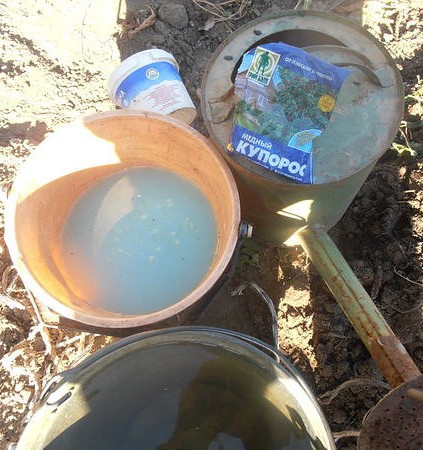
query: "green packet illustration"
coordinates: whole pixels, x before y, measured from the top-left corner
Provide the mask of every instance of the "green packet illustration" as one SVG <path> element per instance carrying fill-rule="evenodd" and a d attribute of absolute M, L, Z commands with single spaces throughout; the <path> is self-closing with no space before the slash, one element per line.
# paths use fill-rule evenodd
<path fill-rule="evenodd" d="M 337 95 L 345 79 L 352 71 L 337 67 L 313 56 L 301 49 L 281 43 L 270 43 L 253 48 L 244 55 L 235 80 L 235 93 L 240 100 L 235 110 L 231 139 L 228 149 L 229 154 L 237 153 L 270 170 L 281 174 L 302 183 L 313 184 L 313 140 L 324 132 L 336 104 Z"/>

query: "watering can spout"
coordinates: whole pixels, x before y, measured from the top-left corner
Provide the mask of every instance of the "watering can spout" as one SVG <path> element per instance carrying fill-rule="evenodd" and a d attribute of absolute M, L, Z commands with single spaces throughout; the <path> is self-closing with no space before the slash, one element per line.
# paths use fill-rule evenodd
<path fill-rule="evenodd" d="M 379 311 L 326 231 L 318 227 L 309 227 L 297 234 L 302 246 L 327 285 L 370 353 L 372 357 L 390 384 L 394 387 L 413 379 L 420 375 L 420 371 Z"/>

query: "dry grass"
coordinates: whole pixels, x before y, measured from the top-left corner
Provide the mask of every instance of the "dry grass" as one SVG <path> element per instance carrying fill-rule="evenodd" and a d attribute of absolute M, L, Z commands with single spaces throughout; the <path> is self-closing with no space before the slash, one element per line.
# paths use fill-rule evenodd
<path fill-rule="evenodd" d="M 224 22 L 231 28 L 230 23 L 232 21 L 236 21 L 244 17 L 252 6 L 253 0 L 228 0 L 216 3 L 206 0 L 190 0 L 199 8 L 211 15 L 210 19 L 206 23 L 204 27 L 205 30 L 212 28 L 215 23 Z"/>
<path fill-rule="evenodd" d="M 93 352 L 113 342 L 116 338 L 61 329 L 45 322 L 31 293 L 25 290 L 13 266 L 8 266 L 4 272 L 0 289 L 0 313 L 8 320 L 2 322 L 0 354 L 1 358 L 0 374 L 2 381 L 0 392 L 0 418 L 12 435 L 18 430 L 22 430 L 35 411 L 40 394 L 45 386 L 52 377 L 77 364 Z M 0 441 L 5 442 L 8 436 L 0 436 Z"/>

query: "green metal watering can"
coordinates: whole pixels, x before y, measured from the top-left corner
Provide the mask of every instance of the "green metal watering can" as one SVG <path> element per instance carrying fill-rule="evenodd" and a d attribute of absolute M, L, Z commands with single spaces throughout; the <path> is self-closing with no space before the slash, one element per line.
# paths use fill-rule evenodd
<path fill-rule="evenodd" d="M 396 135 L 403 111 L 403 89 L 402 80 L 393 60 L 380 43 L 360 26 L 340 17 L 313 11 L 287 11 L 278 15 L 251 22 L 234 33 L 216 50 L 205 72 L 202 87 L 202 113 L 211 138 L 220 150 L 234 173 L 241 200 L 242 217 L 253 225 L 253 237 L 271 244 L 300 244 L 307 253 L 379 367 L 393 387 L 419 377 L 419 370 L 376 307 L 327 233 L 340 219 L 381 156 L 389 147 Z M 351 69 L 352 73 L 344 82 L 329 124 L 322 135 L 315 139 L 313 146 L 315 184 L 309 185 L 295 183 L 280 175 L 271 172 L 237 154 L 228 155 L 226 151 L 232 128 L 232 113 L 234 105 L 233 84 L 237 68 L 244 53 L 253 47 L 270 42 L 281 42 L 302 48 L 316 56 L 333 64 Z"/>
<path fill-rule="evenodd" d="M 229 37 L 215 52 L 205 72 L 202 88 L 202 110 L 206 126 L 212 139 L 219 147 L 236 176 L 238 189 L 242 197 L 244 218 L 254 224 L 254 237 L 267 242 L 300 244 L 298 231 L 316 225 L 326 231 L 336 224 L 351 202 L 379 158 L 391 144 L 397 132 L 403 109 L 403 93 L 402 80 L 391 58 L 378 42 L 360 27 L 338 17 L 316 12 L 301 12 L 295 11 L 250 23 Z M 352 74 L 345 80 L 330 121 L 323 134 L 313 141 L 313 160 L 315 184 L 309 185 L 299 184 L 249 161 L 240 154 L 234 153 L 228 156 L 226 150 L 232 129 L 231 110 L 234 98 L 231 94 L 236 70 L 244 53 L 251 48 L 264 43 L 278 41 L 304 48 L 308 52 L 331 63 L 352 69 Z"/>

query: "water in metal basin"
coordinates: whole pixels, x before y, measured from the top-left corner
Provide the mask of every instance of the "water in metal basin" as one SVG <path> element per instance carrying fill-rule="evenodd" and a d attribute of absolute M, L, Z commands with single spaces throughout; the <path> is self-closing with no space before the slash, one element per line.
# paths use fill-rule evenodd
<path fill-rule="evenodd" d="M 122 427 L 119 450 L 277 450 L 312 450 L 312 441 L 291 394 L 287 390 L 283 401 L 284 381 L 274 379 L 271 372 L 248 362 L 240 355 L 236 356 L 217 347 L 202 348 L 187 344 L 178 344 L 168 348 L 160 348 L 161 360 L 168 362 L 166 373 L 162 362 L 151 362 L 149 369 L 156 368 L 156 379 L 148 382 L 150 400 L 140 402 L 138 410 L 131 419 L 126 427 Z M 266 393 L 271 383 L 277 393 L 274 397 Z"/>

